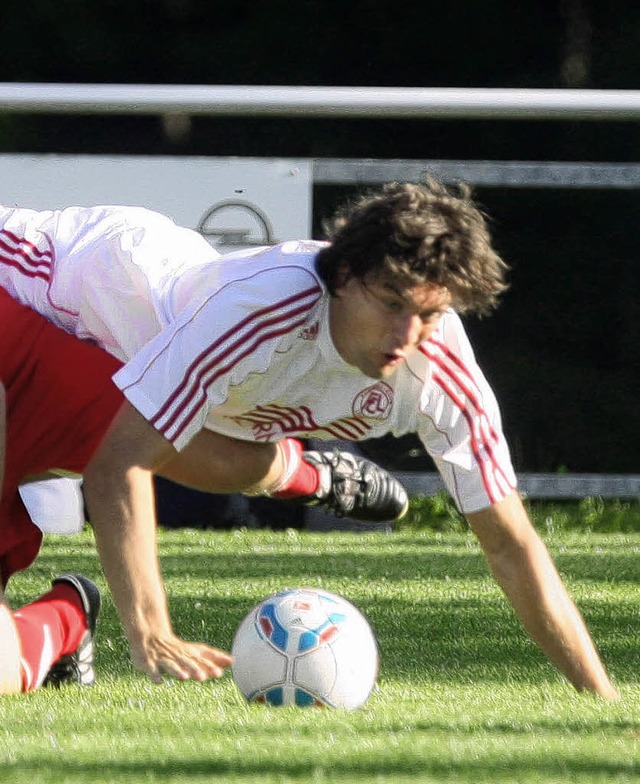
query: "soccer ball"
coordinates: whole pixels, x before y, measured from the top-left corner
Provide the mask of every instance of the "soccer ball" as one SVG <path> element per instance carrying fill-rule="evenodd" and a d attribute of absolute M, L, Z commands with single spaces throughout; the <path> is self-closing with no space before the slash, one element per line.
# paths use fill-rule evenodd
<path fill-rule="evenodd" d="M 297 588 L 270 595 L 252 609 L 238 627 L 231 649 L 233 658 L 232 673 L 235 683 L 247 700 L 275 705 L 322 706 L 355 710 L 367 700 L 375 683 L 379 665 L 377 642 L 369 624 L 360 611 L 343 597 L 323 589 Z"/>

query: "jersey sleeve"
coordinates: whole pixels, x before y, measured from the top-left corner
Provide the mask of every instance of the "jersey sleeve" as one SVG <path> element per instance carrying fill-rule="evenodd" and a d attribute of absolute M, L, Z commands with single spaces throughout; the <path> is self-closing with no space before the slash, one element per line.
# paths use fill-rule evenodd
<path fill-rule="evenodd" d="M 274 353 L 283 348 L 304 322 L 322 294 L 320 284 L 309 271 L 299 267 L 263 270 L 224 285 L 195 306 L 188 307 L 128 362 L 113 379 L 132 405 L 180 451 L 204 425 L 209 411 L 226 400 L 230 386 L 241 383 L 249 374 L 267 372 Z"/>
<path fill-rule="evenodd" d="M 447 313 L 438 330 L 420 349 L 428 361 L 429 377 L 422 394 L 420 423 L 418 434 L 437 468 L 458 509 L 465 513 L 476 512 L 502 500 L 516 488 L 516 480 L 507 443 L 503 432 L 500 413 L 496 397 L 479 367 L 461 321 L 455 313 Z"/>

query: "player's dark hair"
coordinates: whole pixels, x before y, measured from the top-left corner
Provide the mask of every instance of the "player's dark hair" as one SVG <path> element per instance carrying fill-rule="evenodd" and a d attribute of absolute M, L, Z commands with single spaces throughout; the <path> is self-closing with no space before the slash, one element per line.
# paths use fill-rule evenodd
<path fill-rule="evenodd" d="M 410 286 L 431 283 L 446 287 L 451 293 L 453 307 L 459 312 L 474 312 L 483 316 L 496 307 L 500 294 L 508 287 L 505 278 L 507 265 L 493 249 L 485 217 L 473 200 L 469 186 L 461 183 L 455 191 L 432 177 L 422 184 L 392 182 L 344 207 L 324 227 L 330 244 L 317 255 L 316 268 L 332 295 L 345 279 L 351 277 L 362 279 L 373 274 L 390 274 Z"/>

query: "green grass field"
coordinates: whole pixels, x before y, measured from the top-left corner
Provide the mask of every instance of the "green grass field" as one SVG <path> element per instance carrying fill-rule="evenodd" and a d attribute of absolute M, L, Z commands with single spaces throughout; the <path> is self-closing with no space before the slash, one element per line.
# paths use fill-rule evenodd
<path fill-rule="evenodd" d="M 573 692 L 527 638 L 491 578 L 473 537 L 469 533 L 405 530 L 388 534 L 178 530 L 159 532 L 162 561 L 177 631 L 228 649 L 237 624 L 254 603 L 272 591 L 299 584 L 320 585 L 349 597 L 366 613 L 376 632 L 382 653 L 379 688 L 359 712 L 266 707 L 244 704 L 228 674 L 219 682 L 151 684 L 132 670 L 113 607 L 107 595 L 99 629 L 98 684 L 92 689 L 73 688 L 5 698 L 0 703 L 0 780 L 9 784 L 189 782 L 442 782 L 463 783 L 638 782 L 640 776 L 640 533 L 551 532 L 544 536 L 572 593 L 581 608 L 623 697 L 615 705 Z M 44 591 L 52 577 L 65 570 L 83 571 L 104 586 L 89 531 L 75 538 L 49 537 L 37 564 L 13 580 L 8 593 L 16 606 Z"/>

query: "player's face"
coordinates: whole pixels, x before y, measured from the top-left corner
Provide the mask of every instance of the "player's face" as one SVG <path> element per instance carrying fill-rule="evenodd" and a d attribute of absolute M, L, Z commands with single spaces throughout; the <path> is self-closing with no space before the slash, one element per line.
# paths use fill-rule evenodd
<path fill-rule="evenodd" d="M 362 281 L 355 278 L 349 278 L 339 287 L 331 301 L 330 318 L 332 338 L 339 353 L 346 362 L 357 367 L 368 376 L 374 378 L 385 378 L 391 376 L 417 346 L 434 332 L 442 315 L 451 304 L 451 295 L 446 288 L 431 284 L 424 284 L 413 287 L 406 287 L 395 283 L 391 277 L 377 276 Z"/>

